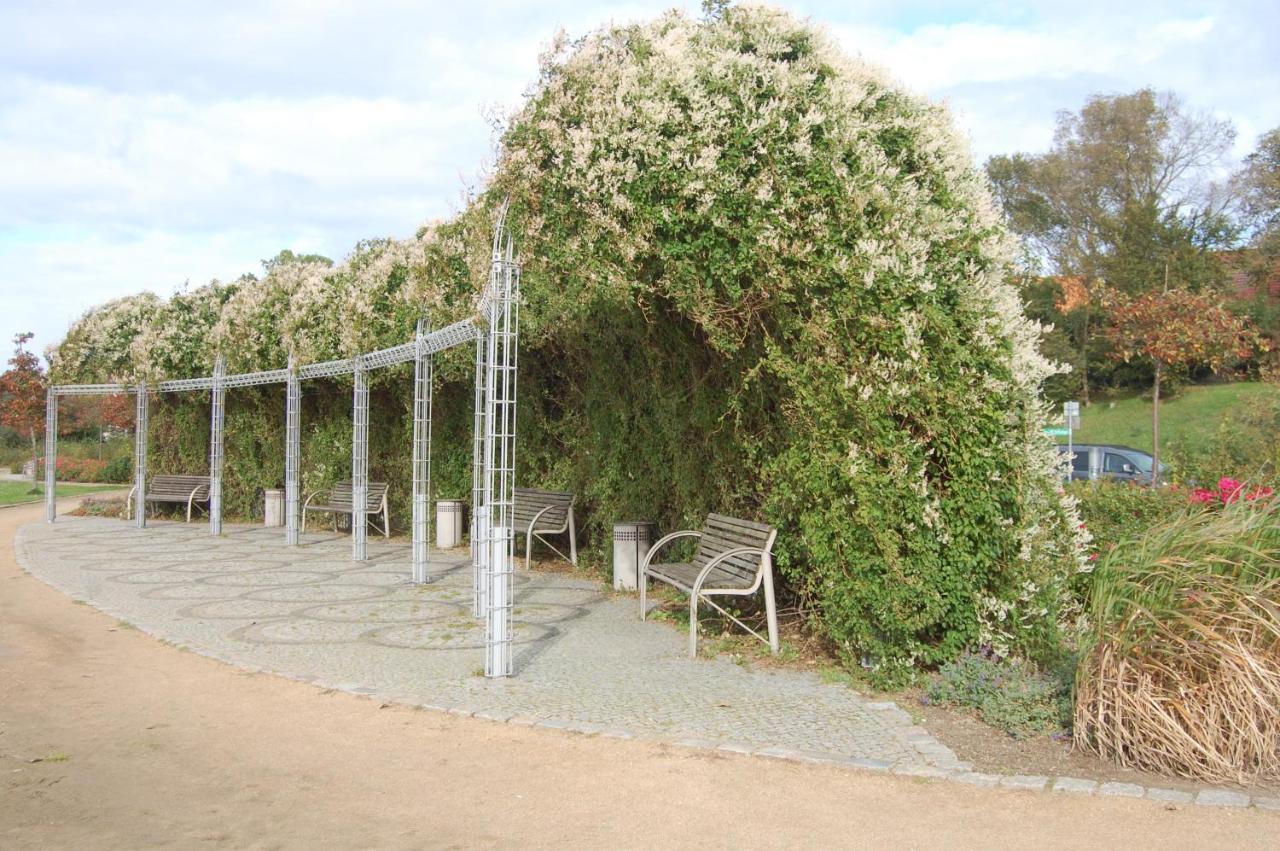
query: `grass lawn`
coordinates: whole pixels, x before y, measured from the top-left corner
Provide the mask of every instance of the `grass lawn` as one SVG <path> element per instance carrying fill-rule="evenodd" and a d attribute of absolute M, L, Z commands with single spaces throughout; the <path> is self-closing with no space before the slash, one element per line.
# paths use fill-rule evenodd
<path fill-rule="evenodd" d="M 1233 408 L 1258 397 L 1280 395 L 1280 387 L 1259 382 L 1238 382 L 1188 387 L 1175 398 L 1162 400 L 1160 416 L 1161 444 L 1164 449 L 1176 442 L 1199 442 L 1208 438 L 1216 431 L 1223 416 Z M 1081 412 L 1082 428 L 1074 433 L 1076 443 L 1106 443 L 1127 445 L 1148 452 L 1152 451 L 1152 405 L 1149 399 L 1135 397 L 1120 400 L 1096 402 Z M 1065 438 L 1058 438 L 1059 443 L 1066 443 Z"/>
<path fill-rule="evenodd" d="M 37 501 L 43 498 L 44 490 L 43 485 L 34 486 L 30 482 L 14 481 L 0 481 L 0 506 L 4 506 Z M 60 497 L 83 495 L 89 493 L 127 488 L 129 485 L 97 485 L 67 484 L 59 483 L 56 487 L 56 494 Z"/>

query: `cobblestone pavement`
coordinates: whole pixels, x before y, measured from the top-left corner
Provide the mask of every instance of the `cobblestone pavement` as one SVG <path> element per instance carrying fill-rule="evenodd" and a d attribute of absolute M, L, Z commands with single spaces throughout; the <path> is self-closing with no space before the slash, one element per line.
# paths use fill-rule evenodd
<path fill-rule="evenodd" d="M 115 519 L 61 518 L 55 525 L 35 524 L 21 528 L 15 545 L 19 561 L 27 571 L 57 588 L 158 637 L 230 663 L 388 700 L 499 720 L 770 755 L 842 762 L 865 768 L 942 776 L 969 769 L 892 702 L 868 702 L 844 685 L 826 683 L 803 671 L 753 670 L 726 660 L 688 660 L 684 634 L 668 625 L 638 620 L 634 596 L 615 596 L 598 583 L 554 574 L 519 572 L 516 577 L 516 677 L 493 681 L 482 677 L 483 627 L 470 614 L 472 576 L 466 551 L 433 552 L 432 584 L 417 587 L 410 582 L 409 546 L 370 539 L 368 562 L 351 562 L 349 539 L 309 533 L 298 548 L 285 547 L 281 530 L 229 525 L 223 537 L 211 538 L 207 526 L 156 522 L 143 531 Z"/>

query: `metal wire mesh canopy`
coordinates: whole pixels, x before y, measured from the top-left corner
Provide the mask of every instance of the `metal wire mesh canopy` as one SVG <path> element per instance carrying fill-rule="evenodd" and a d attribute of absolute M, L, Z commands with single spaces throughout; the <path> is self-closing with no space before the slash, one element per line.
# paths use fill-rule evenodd
<path fill-rule="evenodd" d="M 56 521 L 56 473 L 58 397 L 74 395 L 136 394 L 134 512 L 138 528 L 145 528 L 149 393 L 209 391 L 211 402 L 209 517 L 211 535 L 221 535 L 226 389 L 274 384 L 285 384 L 285 544 L 299 544 L 301 381 L 349 374 L 354 376 L 352 463 L 352 559 L 366 559 L 366 509 L 369 411 L 368 370 L 414 362 L 413 511 L 412 579 L 416 582 L 428 582 L 431 421 L 434 353 L 476 341 L 476 409 L 473 442 L 473 503 L 471 541 L 475 579 L 475 614 L 485 619 L 485 675 L 508 676 L 512 673 L 512 629 L 513 509 L 519 274 L 512 238 L 505 233 L 506 201 L 498 213 L 488 280 L 476 304 L 474 316 L 433 331 L 420 321 L 412 341 L 348 358 L 298 366 L 292 357 L 287 368 L 227 375 L 220 355 L 211 376 L 163 381 L 151 386 L 116 383 L 50 385 L 46 395 L 46 521 Z"/>

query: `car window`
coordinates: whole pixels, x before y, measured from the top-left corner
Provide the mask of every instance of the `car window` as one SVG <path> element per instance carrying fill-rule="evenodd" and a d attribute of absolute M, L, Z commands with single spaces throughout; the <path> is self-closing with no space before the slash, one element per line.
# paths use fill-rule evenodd
<path fill-rule="evenodd" d="M 1122 473 L 1126 472 L 1124 469 L 1125 464 L 1129 463 L 1126 457 L 1109 452 L 1105 453 L 1103 471 L 1109 473 Z"/>
<path fill-rule="evenodd" d="M 1140 471 L 1144 473 L 1150 473 L 1152 469 L 1152 458 L 1144 455 L 1135 455 L 1130 457 L 1131 463 Z M 1166 466 L 1162 464 L 1162 469 Z"/>
<path fill-rule="evenodd" d="M 1088 449 L 1083 449 L 1075 451 L 1072 464 L 1074 470 L 1080 472 L 1088 472 L 1089 468 L 1089 457 L 1090 453 Z"/>

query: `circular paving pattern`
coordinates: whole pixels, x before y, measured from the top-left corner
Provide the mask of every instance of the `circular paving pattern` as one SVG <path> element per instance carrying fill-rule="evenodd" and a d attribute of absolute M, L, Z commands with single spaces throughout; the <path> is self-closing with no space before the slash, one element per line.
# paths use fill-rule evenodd
<path fill-rule="evenodd" d="M 274 619 L 293 615 L 300 605 L 295 602 L 276 602 L 233 598 L 200 603 L 180 611 L 180 615 L 200 619 L 257 620 Z"/>
<path fill-rule="evenodd" d="M 230 573 L 203 577 L 197 581 L 205 584 L 244 587 L 277 587 L 306 585 L 328 581 L 332 578 L 330 574 L 319 572 L 273 569 L 272 570 Z"/>
<path fill-rule="evenodd" d="M 356 641 L 367 626 L 359 624 L 352 624 L 306 620 L 283 619 L 252 624 L 232 631 L 232 637 L 245 641 L 263 644 L 319 644 L 346 643 Z"/>
<path fill-rule="evenodd" d="M 168 600 L 227 599 L 233 597 L 237 594 L 238 589 L 196 584 L 172 584 L 149 589 L 143 592 L 141 596 L 148 599 L 159 600 Z"/>
<path fill-rule="evenodd" d="M 456 616 L 468 616 L 468 612 L 461 606 L 440 601 L 414 600 L 376 600 L 368 601 L 326 604 L 297 611 L 296 616 L 327 621 L 376 624 L 383 623 L 424 622 Z"/>
<path fill-rule="evenodd" d="M 362 640 L 383 646 L 407 649 L 428 650 L 482 650 L 485 646 L 483 629 L 469 621 L 466 627 L 452 623 L 407 624 L 371 630 L 362 636 Z M 536 624 L 518 624 L 515 633 L 515 644 L 527 644 L 553 637 L 558 632 L 552 627 Z"/>
<path fill-rule="evenodd" d="M 242 595 L 245 599 L 300 603 L 351 602 L 386 596 L 388 589 L 364 585 L 317 584 L 315 585 L 283 586 L 258 589 Z"/>

